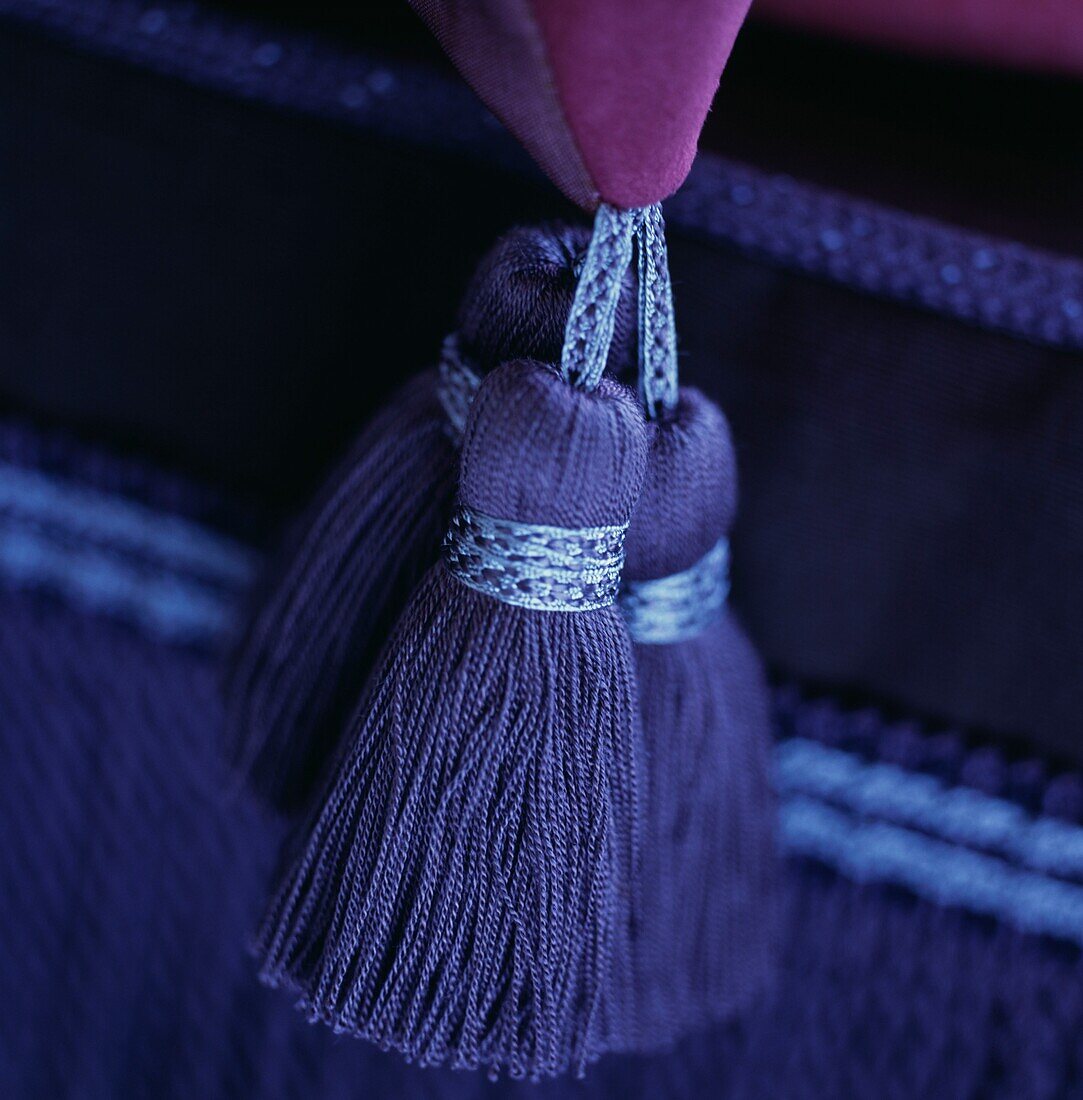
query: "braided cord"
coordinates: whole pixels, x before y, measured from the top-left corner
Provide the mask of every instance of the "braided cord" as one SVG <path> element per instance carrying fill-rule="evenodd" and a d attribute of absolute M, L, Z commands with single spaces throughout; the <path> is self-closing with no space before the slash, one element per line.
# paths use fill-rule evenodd
<path fill-rule="evenodd" d="M 638 241 L 639 393 L 648 418 L 654 419 L 676 407 L 678 398 L 678 373 L 673 302 L 663 217 L 660 203 L 644 208 Z"/>
<path fill-rule="evenodd" d="M 654 418 L 676 407 L 678 393 L 676 341 L 672 293 L 661 204 L 622 210 L 603 203 L 596 213 L 591 242 L 581 270 L 565 332 L 561 367 L 566 381 L 586 389 L 595 389 L 604 372 L 614 331 L 624 274 L 638 253 L 639 393 L 648 416 Z"/>
<path fill-rule="evenodd" d="M 565 528 L 497 519 L 459 505 L 444 542 L 444 562 L 450 573 L 467 586 L 503 602 L 535 610 L 568 612 L 594 610 L 610 606 L 616 599 L 624 557 L 625 525 L 578 528 Z"/>
<path fill-rule="evenodd" d="M 698 635 L 721 614 L 728 594 L 728 566 L 729 552 L 727 539 L 721 539 L 706 555 L 686 570 L 662 578 L 624 583 L 619 596 L 620 607 L 633 639 L 640 644 L 672 644 Z"/>
<path fill-rule="evenodd" d="M 600 381 L 604 372 L 613 335 L 623 279 L 632 261 L 635 239 L 643 218 L 643 209 L 620 210 L 604 203 L 597 209 L 591 241 L 580 273 L 566 327 L 561 363 L 562 374 L 570 384 L 589 390 L 594 389 Z"/>

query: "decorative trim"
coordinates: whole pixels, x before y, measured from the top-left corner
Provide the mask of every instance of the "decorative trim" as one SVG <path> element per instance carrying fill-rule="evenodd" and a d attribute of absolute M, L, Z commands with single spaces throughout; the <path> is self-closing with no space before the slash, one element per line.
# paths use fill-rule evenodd
<path fill-rule="evenodd" d="M 125 620 L 164 642 L 186 644 L 215 644 L 227 633 L 235 622 L 236 607 L 219 592 L 198 582 L 183 579 L 168 568 L 135 563 L 119 555 L 90 545 L 67 544 L 51 536 L 0 520 L 0 570 L 4 583 L 12 587 L 50 591 L 82 610 Z"/>
<path fill-rule="evenodd" d="M 640 644 L 672 644 L 696 636 L 719 617 L 725 604 L 729 589 L 728 575 L 729 547 L 727 539 L 721 539 L 706 555 L 686 570 L 669 576 L 650 580 L 624 582 L 619 597 L 619 604 L 633 640 Z"/>
<path fill-rule="evenodd" d="M 167 642 L 217 643 L 234 622 L 240 594 L 255 580 L 256 556 L 252 551 L 199 524 L 115 495 L 76 485 L 25 467 L 0 464 L 0 575 L 10 587 L 49 590 L 88 611 L 111 615 L 131 622 Z"/>
<path fill-rule="evenodd" d="M 485 516 L 460 504 L 451 522 L 444 544 L 444 560 L 449 572 L 464 585 L 507 604 L 548 612 L 581 612 L 603 609 L 615 601 L 623 564 L 626 525 L 583 528 L 567 528 L 517 522 Z"/>
<path fill-rule="evenodd" d="M 941 906 L 959 908 L 1000 919 L 1028 933 L 1051 936 L 1083 946 L 1083 888 L 1013 867 L 1003 861 L 889 824 L 853 819 L 824 803 L 798 796 L 784 799 L 780 811 L 780 832 L 787 853 L 818 859 L 851 880 L 863 883 L 900 885 Z"/>
<path fill-rule="evenodd" d="M 977 849 L 1035 871 L 1083 881 L 1083 827 L 1046 817 L 1032 818 L 1019 805 L 964 787 L 950 788 L 933 776 L 910 772 L 890 764 L 865 762 L 855 755 L 795 737 L 780 745 L 777 761 L 777 785 L 781 794 L 813 798 L 842 808 L 859 817 L 883 820 L 902 827 L 927 833 L 949 843 Z"/>
<path fill-rule="evenodd" d="M 1038 343 L 1068 348 L 1083 348 L 1083 262 L 923 218 L 712 156 L 701 156 L 685 187 L 666 206 L 671 222 L 694 235 L 731 243 L 742 252 L 834 282 L 859 292 L 893 300 Z"/>
<path fill-rule="evenodd" d="M 77 539 L 106 544 L 112 549 L 158 562 L 174 570 L 208 578 L 223 584 L 246 584 L 254 574 L 254 555 L 245 547 L 192 521 L 168 513 L 164 513 L 115 495 L 68 483 L 31 468 L 0 464 L 0 518 L 62 528 L 66 540 Z"/>
<path fill-rule="evenodd" d="M 902 302 L 1039 343 L 1066 348 L 1083 349 L 1083 262 L 949 226 L 702 153 L 683 188 L 666 205 L 666 216 L 674 228 L 874 296 Z M 136 3 L 131 0 L 0 0 L 0 16 L 52 31 L 85 48 L 229 94 L 344 122 L 376 135 L 439 150 L 469 155 L 520 173 L 539 174 L 527 156 L 462 82 L 423 65 L 390 61 L 315 34 L 230 16 L 187 0 Z"/>
<path fill-rule="evenodd" d="M 799 738 L 843 751 L 862 761 L 888 763 L 909 774 L 933 776 L 947 787 L 961 787 L 1011 802 L 1029 813 L 1083 825 L 1083 770 L 1058 768 L 1040 755 L 1012 752 L 961 731 L 941 726 L 930 728 L 904 716 L 890 718 L 874 706 L 844 705 L 825 695 L 811 695 L 792 683 L 779 685 L 774 692 L 774 717 L 780 739 Z"/>

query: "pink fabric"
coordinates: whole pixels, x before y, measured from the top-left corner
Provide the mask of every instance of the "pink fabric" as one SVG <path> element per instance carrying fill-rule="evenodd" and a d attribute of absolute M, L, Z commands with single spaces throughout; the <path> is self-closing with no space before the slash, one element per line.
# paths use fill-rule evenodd
<path fill-rule="evenodd" d="M 574 139 L 601 198 L 620 206 L 637 206 L 662 199 L 677 189 L 687 175 L 696 151 L 698 137 L 735 38 L 747 11 L 749 0 L 534 0 L 534 13 L 544 38 L 558 96 Z"/>
<path fill-rule="evenodd" d="M 756 0 L 754 14 L 808 28 L 916 51 L 997 63 L 1017 67 L 1076 75 L 1083 74 L 1083 0 Z"/>
<path fill-rule="evenodd" d="M 600 199 L 621 207 L 640 206 L 665 198 L 679 187 L 691 166 L 701 129 L 734 40 L 747 11 L 749 0 L 411 0 L 467 81 L 518 138 L 562 191 L 576 203 L 590 210 Z"/>
<path fill-rule="evenodd" d="M 409 0 L 468 83 L 496 116 L 500 118 L 565 195 L 578 205 L 590 209 L 598 204 L 598 190 L 587 170 L 567 124 L 556 93 L 544 45 L 533 14 L 530 0 Z"/>

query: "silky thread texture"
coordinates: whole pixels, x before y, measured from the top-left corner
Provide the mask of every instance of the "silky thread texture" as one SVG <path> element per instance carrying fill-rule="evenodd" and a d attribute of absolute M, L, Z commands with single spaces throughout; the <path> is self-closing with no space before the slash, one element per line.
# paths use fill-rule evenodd
<path fill-rule="evenodd" d="M 290 813 L 305 805 L 340 743 L 345 722 L 379 650 L 418 579 L 437 557 L 453 504 L 457 474 L 457 438 L 448 418 L 441 381 L 431 369 L 407 384 L 364 430 L 299 523 L 255 598 L 251 618 L 227 681 L 227 754 L 239 776 L 275 806 Z M 481 372 L 508 357 L 558 354 L 575 286 L 575 264 L 590 239 L 585 230 L 556 223 L 509 231 L 483 258 L 462 300 L 454 346 L 455 354 Z M 631 293 L 624 304 L 617 309 L 615 355 L 625 354 L 632 327 Z"/>
<path fill-rule="evenodd" d="M 438 396 L 435 372 L 427 370 L 410 382 L 362 433 L 295 530 L 269 580 L 254 592 L 255 612 L 227 680 L 227 749 L 234 768 L 264 799 L 289 812 L 304 802 L 338 739 L 338 717 L 407 594 L 436 554 L 454 490 L 455 449 Z"/>
<path fill-rule="evenodd" d="M 633 987 L 612 1042 L 619 1049 L 646 1050 L 669 1046 L 685 1033 L 735 1014 L 766 986 L 776 945 L 776 859 L 773 827 L 775 808 L 768 777 L 770 740 L 765 681 L 758 657 L 730 610 L 720 606 L 699 632 L 665 644 L 635 642 L 634 648 L 644 743 L 644 834 L 633 902 Z M 625 581 L 632 584 L 681 574 L 703 560 L 732 527 L 737 494 L 735 457 L 728 427 L 720 410 L 696 389 L 684 387 L 675 410 L 652 424 L 652 442 L 645 488 L 628 533 Z"/>
<path fill-rule="evenodd" d="M 639 737 L 630 639 L 615 607 L 572 614 L 529 611 L 462 586 L 441 563 L 429 572 L 400 620 L 355 719 L 350 747 L 309 834 L 269 910 L 258 940 L 264 981 L 291 989 L 312 1019 L 401 1052 L 418 1064 L 487 1069 L 534 1079 L 582 1069 L 600 1054 L 627 987 L 630 879 L 637 859 L 637 781 Z M 646 460 L 646 426 L 631 391 L 605 378 L 593 392 L 572 387 L 550 366 L 520 361 L 499 367 L 483 382 L 471 410 L 462 452 L 460 500 L 473 510 L 527 524 L 594 528 L 627 523 L 639 494 Z"/>

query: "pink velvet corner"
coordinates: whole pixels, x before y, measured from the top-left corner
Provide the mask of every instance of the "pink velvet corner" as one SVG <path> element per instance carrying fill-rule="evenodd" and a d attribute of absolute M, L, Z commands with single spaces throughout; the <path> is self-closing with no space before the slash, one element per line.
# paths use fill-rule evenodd
<path fill-rule="evenodd" d="M 750 0 L 530 0 L 544 42 L 558 100 L 575 144 L 601 199 L 622 207 L 639 206 L 663 199 L 678 188 L 690 170 L 702 126 Z"/>
<path fill-rule="evenodd" d="M 640 206 L 665 198 L 681 185 L 691 165 L 702 125 L 750 0 L 410 0 L 474 91 L 507 126 L 569 199 L 590 210 L 602 199 L 621 207 Z"/>
<path fill-rule="evenodd" d="M 807 28 L 922 52 L 1004 64 L 1008 66 L 1077 75 L 1083 74 L 1083 0 L 870 0 L 758 0 L 753 13 Z"/>
<path fill-rule="evenodd" d="M 474 92 L 505 125 L 564 194 L 578 205 L 591 210 L 598 204 L 598 192 L 583 161 L 558 100 L 545 46 L 532 9 L 532 0 L 409 0 Z"/>

